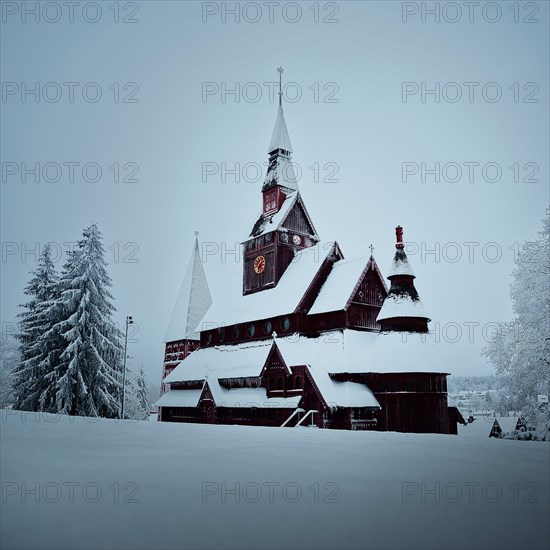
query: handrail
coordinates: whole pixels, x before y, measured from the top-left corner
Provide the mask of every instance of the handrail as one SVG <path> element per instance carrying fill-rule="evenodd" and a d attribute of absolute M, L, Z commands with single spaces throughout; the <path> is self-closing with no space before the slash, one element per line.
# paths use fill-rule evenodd
<path fill-rule="evenodd" d="M 285 427 L 290 420 L 296 415 L 301 412 L 304 412 L 304 409 L 298 408 L 292 413 L 292 415 L 288 417 L 288 418 L 281 426 L 281 427 Z"/>
<path fill-rule="evenodd" d="M 306 414 L 295 426 L 296 427 L 300 426 L 305 419 L 308 418 L 309 415 L 313 415 L 313 413 L 317 413 L 319 411 L 315 410 L 309 410 Z"/>

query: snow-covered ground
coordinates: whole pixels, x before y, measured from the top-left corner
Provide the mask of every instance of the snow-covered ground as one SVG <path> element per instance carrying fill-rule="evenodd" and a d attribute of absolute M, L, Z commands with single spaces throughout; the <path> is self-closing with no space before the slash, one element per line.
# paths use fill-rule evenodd
<path fill-rule="evenodd" d="M 251 427 L 98 420 L 1 411 L 1 549 L 113 549 L 324 548 L 400 549 L 415 548 L 529 549 L 549 547 L 549 443 L 489 439 L 476 429 L 452 436 Z"/>

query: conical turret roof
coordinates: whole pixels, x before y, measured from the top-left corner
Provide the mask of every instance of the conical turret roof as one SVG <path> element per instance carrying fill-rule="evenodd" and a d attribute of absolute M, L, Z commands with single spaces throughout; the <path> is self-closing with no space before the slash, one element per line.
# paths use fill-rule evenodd
<path fill-rule="evenodd" d="M 277 116 L 271 140 L 268 151 L 269 154 L 279 149 L 292 153 L 292 147 L 285 120 L 282 104 L 279 104 Z"/>
<path fill-rule="evenodd" d="M 184 339 L 198 340 L 200 335 L 196 331 L 200 322 L 211 305 L 212 300 L 199 251 L 198 237 L 196 237 L 193 252 L 187 268 L 169 324 L 164 342 L 169 342 Z"/>

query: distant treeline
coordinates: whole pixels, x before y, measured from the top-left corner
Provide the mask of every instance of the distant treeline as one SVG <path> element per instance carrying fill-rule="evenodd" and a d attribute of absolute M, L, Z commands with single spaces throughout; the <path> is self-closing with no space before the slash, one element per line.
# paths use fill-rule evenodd
<path fill-rule="evenodd" d="M 461 391 L 479 391 L 494 390 L 498 389 L 498 381 L 495 375 L 477 376 L 453 376 L 448 376 L 448 393 L 457 393 Z"/>

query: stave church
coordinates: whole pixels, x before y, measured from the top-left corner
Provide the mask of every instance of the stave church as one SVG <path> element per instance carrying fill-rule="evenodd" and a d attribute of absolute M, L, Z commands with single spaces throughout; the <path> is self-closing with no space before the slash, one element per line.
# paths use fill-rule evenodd
<path fill-rule="evenodd" d="M 261 214 L 251 222 L 251 233 L 242 241 L 242 288 L 213 302 L 202 262 L 197 238 L 166 333 L 160 400 L 156 401 L 159 421 L 272 426 L 457 434 L 457 422 L 464 422 L 457 409 L 447 404 L 447 374 L 428 326 L 429 319 L 414 284 L 415 275 L 404 249 L 403 228 L 397 226 L 394 258 L 386 282 L 373 255 L 347 260 L 337 242 L 321 242 L 297 185 L 291 157 L 293 151 L 284 116 L 280 86 L 278 110 L 269 149 L 269 162 L 261 193 Z"/>

